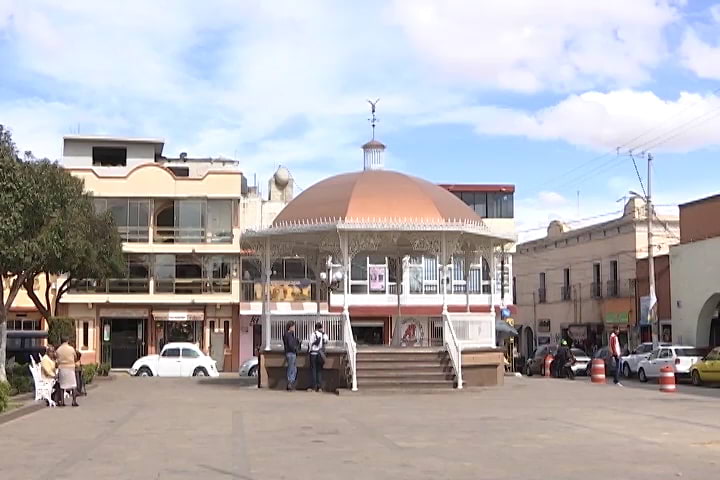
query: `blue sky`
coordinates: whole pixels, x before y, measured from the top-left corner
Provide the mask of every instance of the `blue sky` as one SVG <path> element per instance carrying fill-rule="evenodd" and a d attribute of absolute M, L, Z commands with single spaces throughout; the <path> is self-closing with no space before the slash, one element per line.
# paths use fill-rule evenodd
<path fill-rule="evenodd" d="M 10 127 L 21 150 L 31 150 L 38 156 L 60 158 L 62 135 L 72 133 L 150 136 L 166 139 L 166 154 L 219 155 L 240 159 L 245 172 L 265 181 L 277 165 L 287 165 L 302 188 L 334 173 L 362 168 L 360 145 L 369 137 L 367 98 L 380 98 L 378 137 L 388 145 L 386 166 L 438 182 L 516 184 L 516 217 L 524 237 L 537 236 L 551 219 L 574 220 L 622 209 L 617 200 L 639 186 L 630 158 L 612 153 L 617 146 L 634 149 L 640 162 L 643 149 L 655 155 L 654 191 L 658 204 L 672 205 L 717 192 L 720 169 L 716 160 L 720 143 L 720 3 L 697 0 L 566 0 L 479 2 L 473 0 L 269 1 L 40 1 L 0 0 L 0 122 Z"/>

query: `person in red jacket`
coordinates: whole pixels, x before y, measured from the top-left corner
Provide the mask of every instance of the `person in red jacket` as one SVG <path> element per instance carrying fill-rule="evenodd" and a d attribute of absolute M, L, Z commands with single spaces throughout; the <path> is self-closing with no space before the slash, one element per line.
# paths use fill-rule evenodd
<path fill-rule="evenodd" d="M 618 333 L 619 335 L 619 330 L 618 326 L 614 326 L 612 332 L 610 336 L 610 352 L 615 361 L 614 384 L 619 386 L 623 386 L 620 382 L 619 377 L 621 370 L 621 360 L 622 350 L 621 348 Z"/>

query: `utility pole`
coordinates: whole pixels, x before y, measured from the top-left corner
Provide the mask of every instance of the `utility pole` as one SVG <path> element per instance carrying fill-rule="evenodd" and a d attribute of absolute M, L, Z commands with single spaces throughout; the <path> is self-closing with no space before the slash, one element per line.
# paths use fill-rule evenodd
<path fill-rule="evenodd" d="M 655 317 L 657 298 L 656 299 L 655 279 L 654 256 L 652 238 L 652 223 L 653 213 L 651 193 L 652 184 L 651 180 L 652 162 L 653 158 L 651 153 L 647 153 L 647 189 L 646 200 L 647 222 L 648 263 L 649 300 L 648 321 L 651 327 L 651 332 L 653 349 L 657 348 L 659 335 L 657 322 Z"/>

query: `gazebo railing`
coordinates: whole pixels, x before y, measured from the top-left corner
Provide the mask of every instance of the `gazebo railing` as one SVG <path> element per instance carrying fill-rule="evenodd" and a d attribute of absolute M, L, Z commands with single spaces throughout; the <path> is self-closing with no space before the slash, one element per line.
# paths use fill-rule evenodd
<path fill-rule="evenodd" d="M 495 317 L 493 313 L 454 313 L 446 315 L 451 323 L 458 342 L 462 347 L 483 348 L 493 348 L 496 346 L 495 323 Z"/>
<path fill-rule="evenodd" d="M 453 327 L 452 322 L 448 315 L 443 315 L 443 334 L 445 347 L 449 355 L 456 375 L 457 387 L 458 389 L 462 389 L 463 382 L 462 379 L 462 348 L 458 340 Z"/>
<path fill-rule="evenodd" d="M 323 323 L 323 331 L 327 334 L 329 339 L 327 347 L 333 349 L 344 349 L 346 344 L 345 339 L 345 320 L 343 314 L 274 314 L 270 315 L 270 348 L 273 350 L 282 350 L 283 346 L 282 338 L 286 330 L 287 321 L 295 321 L 296 337 L 303 343 L 303 347 L 307 349 L 307 343 L 310 336 L 314 331 L 316 322 Z"/>

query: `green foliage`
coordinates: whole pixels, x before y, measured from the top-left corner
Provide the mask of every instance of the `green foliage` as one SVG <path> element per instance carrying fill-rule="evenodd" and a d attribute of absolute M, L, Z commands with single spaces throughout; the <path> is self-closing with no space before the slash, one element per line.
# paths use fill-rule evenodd
<path fill-rule="evenodd" d="M 99 376 L 107 377 L 109 374 L 111 367 L 112 366 L 108 363 L 102 363 L 98 365 L 97 374 Z"/>
<path fill-rule="evenodd" d="M 98 368 L 98 364 L 91 364 L 87 365 L 82 365 L 82 377 L 85 385 L 89 385 L 93 380 L 97 373 Z"/>
<path fill-rule="evenodd" d="M 0 381 L 0 413 L 4 412 L 8 408 L 9 404 L 9 400 L 11 387 L 8 383 Z"/>
<path fill-rule="evenodd" d="M 27 364 L 15 364 L 10 368 L 8 369 L 7 374 L 8 382 L 10 386 L 10 395 L 14 395 L 33 391 L 33 381 Z"/>
<path fill-rule="evenodd" d="M 49 320 L 48 333 L 48 343 L 57 347 L 62 343 L 61 339 L 65 336 L 69 338 L 71 343 L 75 342 L 76 338 L 75 319 L 64 317 L 54 317 Z"/>

